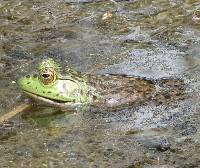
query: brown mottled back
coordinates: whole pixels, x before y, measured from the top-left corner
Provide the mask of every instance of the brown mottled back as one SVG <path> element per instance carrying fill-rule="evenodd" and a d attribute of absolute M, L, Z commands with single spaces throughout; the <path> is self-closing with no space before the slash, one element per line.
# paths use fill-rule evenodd
<path fill-rule="evenodd" d="M 96 90 L 101 96 L 100 100 L 93 96 L 93 105 L 98 106 L 112 108 L 124 107 L 129 106 L 142 104 L 143 102 L 152 101 L 156 102 L 156 104 L 165 103 L 171 102 L 176 100 L 183 99 L 185 96 L 184 84 L 183 81 L 175 79 L 169 79 L 151 80 L 143 78 L 131 76 L 123 75 L 102 75 L 92 76 L 92 74 L 89 78 L 89 84 L 96 88 Z"/>
<path fill-rule="evenodd" d="M 131 76 L 121 75 L 100 75 L 98 76 L 91 76 L 90 79 L 89 84 L 96 88 L 97 92 L 101 95 L 101 99 L 96 99 L 96 101 L 94 97 L 94 105 L 101 106 L 110 107 L 127 106 L 141 102 L 148 99 L 151 96 L 156 92 L 155 87 L 152 81 L 144 79 L 145 78 L 139 78 Z"/>

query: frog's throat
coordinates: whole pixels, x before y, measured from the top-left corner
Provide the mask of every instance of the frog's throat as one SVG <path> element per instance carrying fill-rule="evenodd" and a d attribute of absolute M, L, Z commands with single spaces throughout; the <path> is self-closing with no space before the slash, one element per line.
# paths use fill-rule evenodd
<path fill-rule="evenodd" d="M 67 107 L 65 106 L 73 107 L 77 106 L 82 104 L 83 103 L 78 103 L 63 101 L 56 100 L 40 96 L 36 94 L 31 93 L 31 92 L 26 91 L 22 91 L 24 92 L 30 97 L 37 102 L 48 105 L 48 106 L 52 106 L 57 107 L 55 106 L 60 107 Z"/>

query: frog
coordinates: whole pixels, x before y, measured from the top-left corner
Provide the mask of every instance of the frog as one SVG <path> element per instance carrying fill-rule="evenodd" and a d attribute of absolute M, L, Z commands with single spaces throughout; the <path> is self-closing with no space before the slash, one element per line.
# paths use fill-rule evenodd
<path fill-rule="evenodd" d="M 179 100 L 183 100 L 186 96 L 185 85 L 183 80 L 174 78 L 169 78 L 153 79 L 142 77 L 130 75 L 122 74 L 92 74 L 82 73 L 71 68 L 66 68 L 65 72 L 63 72 L 61 66 L 57 63 L 51 58 L 42 61 L 38 65 L 37 74 L 29 74 L 20 78 L 18 82 L 19 86 L 23 91 L 27 95 L 36 102 L 43 105 L 72 109 L 83 106 L 90 106 L 103 108 L 110 109 L 119 109 L 127 107 L 137 106 L 142 104 L 146 102 L 154 102 L 157 104 L 170 103 Z"/>

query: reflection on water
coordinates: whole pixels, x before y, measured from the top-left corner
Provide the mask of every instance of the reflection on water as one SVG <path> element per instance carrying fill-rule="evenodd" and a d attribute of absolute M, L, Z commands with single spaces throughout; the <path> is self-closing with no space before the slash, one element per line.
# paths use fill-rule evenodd
<path fill-rule="evenodd" d="M 69 66 L 83 72 L 102 73 L 120 73 L 147 77 L 149 78 L 174 77 L 183 79 L 187 85 L 188 99 L 168 105 L 156 105 L 152 103 L 113 112 L 102 111 L 101 109 L 84 109 L 71 113 L 64 113 L 57 109 L 43 108 L 35 108 L 12 119 L 9 125 L 1 126 L 0 133 L 1 148 L 0 162 L 1 167 L 104 167 L 150 167 L 154 166 L 179 167 L 197 167 L 199 162 L 199 121 L 199 63 L 199 41 L 200 37 L 199 30 L 199 0 L 188 0 L 184 2 L 179 0 L 169 1 L 154 1 L 150 0 L 122 1 L 118 0 L 102 1 L 83 0 L 47 1 L 43 0 L 37 1 L 15 1 L 9 0 L 0 2 L 0 83 L 1 87 L 0 112 L 3 114 L 17 104 L 23 102 L 24 98 L 17 86 L 16 81 L 19 77 L 29 72 L 34 72 L 34 67 L 43 57 L 52 57 L 64 67 Z"/>

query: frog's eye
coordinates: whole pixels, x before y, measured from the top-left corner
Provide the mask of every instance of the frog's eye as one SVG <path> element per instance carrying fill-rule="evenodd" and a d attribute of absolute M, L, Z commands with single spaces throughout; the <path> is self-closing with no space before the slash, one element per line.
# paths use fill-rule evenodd
<path fill-rule="evenodd" d="M 40 74 L 40 78 L 42 82 L 46 85 L 51 84 L 55 81 L 56 77 L 56 75 L 54 71 L 49 69 L 46 70 Z"/>
<path fill-rule="evenodd" d="M 50 74 L 45 73 L 41 75 L 43 76 L 42 77 L 46 79 L 48 79 L 50 76 Z"/>

